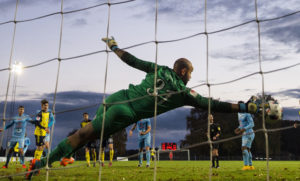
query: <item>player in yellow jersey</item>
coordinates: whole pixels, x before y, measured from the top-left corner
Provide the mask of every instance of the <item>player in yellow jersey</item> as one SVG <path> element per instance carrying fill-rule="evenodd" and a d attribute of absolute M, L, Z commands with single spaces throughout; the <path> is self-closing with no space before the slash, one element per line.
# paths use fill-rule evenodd
<path fill-rule="evenodd" d="M 45 99 L 44 98 L 41 102 L 41 110 L 39 110 L 37 111 L 36 120 L 36 127 L 34 133 L 36 140 L 36 146 L 37 146 L 36 150 L 34 154 L 34 158 L 37 159 L 41 159 L 45 145 L 44 140 L 46 136 L 46 134 L 50 134 L 49 128 L 50 129 L 55 120 L 51 110 L 47 109 L 49 108 L 49 104 L 47 100 Z"/>
<path fill-rule="evenodd" d="M 96 141 L 91 141 L 87 143 L 85 147 L 85 155 L 87 163 L 88 168 L 90 165 L 90 151 L 91 151 L 93 162 L 94 160 L 93 165 L 95 168 L 96 164 L 96 155 L 97 157 L 96 150 Z M 83 113 L 83 120 L 80 125 L 81 127 L 82 128 L 86 126 L 86 125 L 91 123 L 91 119 L 90 121 L 88 113 L 84 112 L 86 113 Z"/>

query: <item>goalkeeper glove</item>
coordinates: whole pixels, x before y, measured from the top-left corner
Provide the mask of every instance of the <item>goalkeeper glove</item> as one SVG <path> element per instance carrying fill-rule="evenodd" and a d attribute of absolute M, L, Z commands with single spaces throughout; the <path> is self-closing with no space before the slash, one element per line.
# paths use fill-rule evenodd
<path fill-rule="evenodd" d="M 115 40 L 114 41 L 114 37 L 110 37 L 112 38 L 102 38 L 102 42 L 103 40 L 111 50 L 114 51 L 118 49 L 119 49 L 119 48 Z"/>

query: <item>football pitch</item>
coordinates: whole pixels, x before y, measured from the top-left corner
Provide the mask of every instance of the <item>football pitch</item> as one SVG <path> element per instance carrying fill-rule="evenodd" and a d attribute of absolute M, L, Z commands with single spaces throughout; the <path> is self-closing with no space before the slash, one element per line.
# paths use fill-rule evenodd
<path fill-rule="evenodd" d="M 209 180 L 209 161 L 159 161 L 157 165 L 157 180 L 179 181 L 182 180 Z M 241 161 L 220 161 L 220 168 L 216 169 L 213 169 L 212 176 L 212 180 L 241 180 L 245 181 L 252 180 L 254 181 L 259 180 L 266 180 L 266 162 L 262 161 L 254 161 L 255 170 L 245 171 L 241 170 L 243 162 Z M 153 180 L 153 162 L 149 169 L 144 166 L 140 168 L 137 167 L 138 161 L 125 161 L 123 162 L 113 162 L 113 167 L 108 167 L 106 163 L 102 170 L 102 180 L 115 181 L 123 180 L 132 181 L 137 180 L 144 181 Z M 50 180 L 98 180 L 99 170 L 99 165 L 95 166 L 87 167 L 84 161 L 76 161 L 75 163 L 69 166 L 83 165 L 72 169 L 54 170 L 50 171 Z M 300 161 L 270 161 L 270 180 L 278 180 L 282 181 L 289 180 L 300 180 Z M 24 172 L 26 170 L 19 167 L 21 166 L 14 163 L 11 163 L 9 169 L 0 169 L 0 176 Z M 45 170 L 42 170 L 38 176 L 34 176 L 32 180 L 45 180 Z M 15 177 L 1 179 L 4 180 L 24 180 L 24 176 L 17 176 Z M 53 168 L 61 168 L 58 163 L 53 164 Z"/>

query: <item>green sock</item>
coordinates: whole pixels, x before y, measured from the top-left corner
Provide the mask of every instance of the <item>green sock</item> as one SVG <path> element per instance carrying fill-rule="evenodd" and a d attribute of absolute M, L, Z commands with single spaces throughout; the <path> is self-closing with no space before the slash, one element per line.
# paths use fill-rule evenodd
<path fill-rule="evenodd" d="M 68 142 L 67 138 L 66 138 L 58 144 L 58 145 L 50 154 L 49 160 L 49 164 L 54 163 L 52 162 L 58 161 L 63 157 L 64 157 L 71 154 L 74 149 L 72 147 Z M 41 167 L 45 167 L 46 165 L 47 159 L 46 157 L 42 159 L 41 160 Z"/>

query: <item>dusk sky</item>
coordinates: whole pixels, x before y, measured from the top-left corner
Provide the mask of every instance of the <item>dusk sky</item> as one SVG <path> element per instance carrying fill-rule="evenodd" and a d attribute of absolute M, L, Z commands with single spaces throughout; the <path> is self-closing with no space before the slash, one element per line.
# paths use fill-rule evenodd
<path fill-rule="evenodd" d="M 240 27 L 219 33 L 209 35 L 209 67 L 208 78 L 210 83 L 219 83 L 229 81 L 259 71 L 257 24 L 253 22 Z M 106 60 L 106 53 L 98 53 L 92 55 L 70 60 L 62 61 L 58 89 L 58 94 L 56 111 L 73 108 L 101 102 L 101 95 L 104 89 L 104 80 Z M 264 72 L 300 63 L 300 13 L 281 19 L 261 23 L 261 40 L 262 68 Z M 88 10 L 64 15 L 61 58 L 67 58 L 98 51 L 105 50 L 105 45 L 100 39 L 106 36 L 108 7 L 104 5 Z M 19 61 L 26 67 L 58 56 L 58 50 L 61 16 L 59 14 L 29 22 L 17 23 L 15 41 L 12 58 L 12 62 Z M 109 35 L 114 36 L 120 48 L 155 40 L 155 1 L 145 0 L 137 0 L 128 3 L 111 6 L 110 28 Z M 204 32 L 204 0 L 160 0 L 158 4 L 158 41 L 177 39 Z M 48 98 L 52 102 L 55 85 L 58 61 L 56 60 L 36 67 L 25 69 L 17 81 L 16 102 L 25 103 L 29 108 L 26 113 L 33 114 L 39 107 L 39 101 L 44 98 Z M 175 60 L 182 57 L 188 58 L 193 64 L 194 68 L 188 87 L 197 86 L 206 81 L 206 39 L 203 34 L 192 38 L 176 42 L 159 44 L 158 51 L 158 64 L 172 67 Z M 298 115 L 300 94 L 300 65 L 289 69 L 265 75 L 265 91 L 278 100 L 284 108 L 284 119 L 299 119 Z M 231 0 L 207 0 L 207 31 L 211 32 L 243 23 L 255 19 L 255 1 L 243 0 L 239 1 Z M 251 95 L 255 95 L 262 90 L 261 76 L 258 74 L 233 83 L 211 87 L 211 94 L 213 98 L 234 103 L 240 100 L 247 101 Z M 126 89 L 130 83 L 137 84 L 145 77 L 145 73 L 130 67 L 124 63 L 114 54 L 109 54 L 107 93 L 111 94 L 121 89 Z M 189 114 L 190 108 L 185 107 L 160 116 L 158 122 L 163 122 L 157 128 L 158 139 L 162 140 L 167 137 L 172 137 L 177 140 L 183 139 L 186 132 L 185 116 Z M 25 20 L 60 11 L 60 0 L 20 0 L 17 15 L 17 20 Z M 300 3 L 296 0 L 285 1 L 281 0 L 258 0 L 258 13 L 259 19 L 265 19 L 278 17 L 300 10 Z M 14 23 L 8 23 L 0 26 L 0 69 L 8 68 L 13 35 Z M 78 128 L 82 112 L 78 111 L 57 117 L 57 125 L 55 129 L 58 135 L 57 141 L 64 137 L 67 129 Z M 155 43 L 143 45 L 127 50 L 139 58 L 153 62 L 155 61 Z M 0 0 L 0 23 L 13 20 L 16 2 L 12 0 Z M 108 1 L 100 0 L 64 0 L 64 11 L 69 11 L 96 5 Z M 0 116 L 2 116 L 9 71 L 0 71 Z M 208 96 L 208 90 L 205 85 L 194 89 L 203 96 Z M 66 117 L 76 119 L 75 114 L 78 118 L 74 124 L 63 124 Z M 88 110 L 94 115 L 96 108 Z M 10 89 L 8 100 L 10 101 L 12 93 Z M 114 0 L 110 2 L 120 2 L 123 0 Z M 167 126 L 173 119 L 172 126 Z"/>

